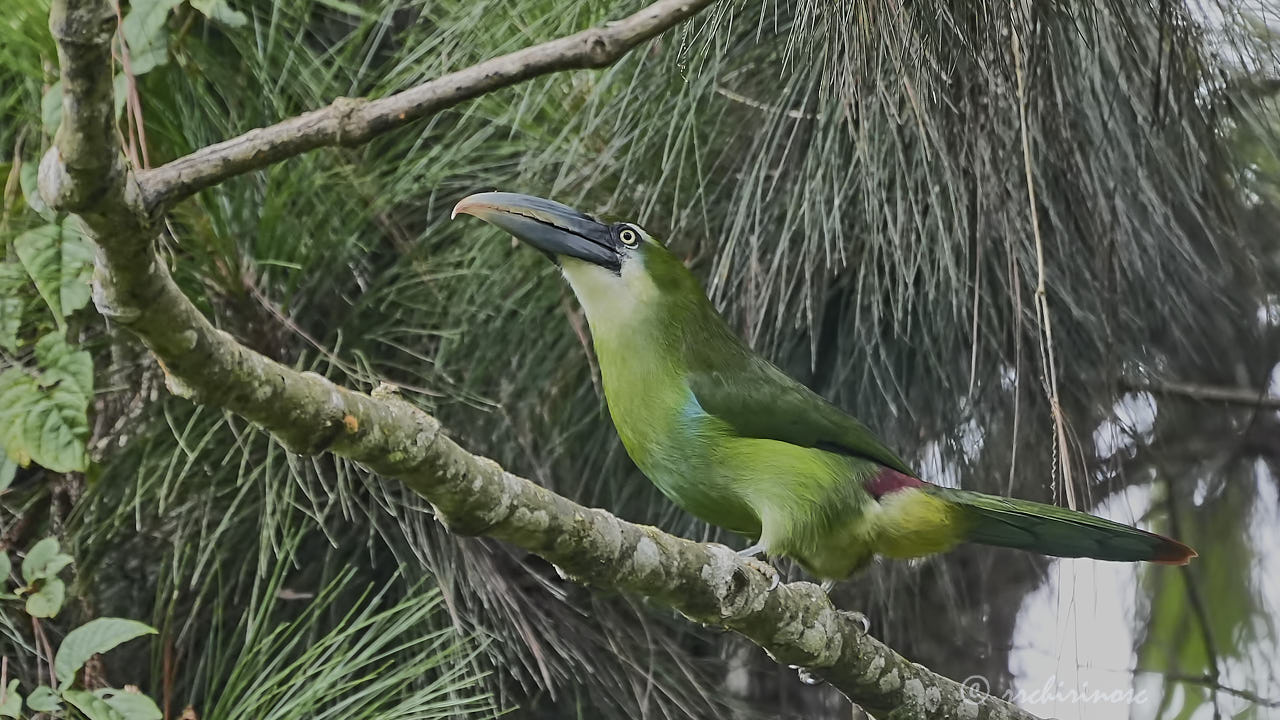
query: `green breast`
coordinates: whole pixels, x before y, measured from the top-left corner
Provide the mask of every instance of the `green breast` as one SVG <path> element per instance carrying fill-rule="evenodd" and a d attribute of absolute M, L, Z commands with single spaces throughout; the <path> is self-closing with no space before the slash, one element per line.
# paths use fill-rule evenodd
<path fill-rule="evenodd" d="M 629 455 L 643 473 L 669 498 L 686 511 L 712 524 L 752 537 L 759 535 L 759 519 L 740 496 L 739 489 L 720 470 L 715 459 L 727 436 L 724 424 L 703 412 L 677 368 L 654 354 L 617 354 L 605 352 L 599 354 L 606 398 L 615 427 Z"/>

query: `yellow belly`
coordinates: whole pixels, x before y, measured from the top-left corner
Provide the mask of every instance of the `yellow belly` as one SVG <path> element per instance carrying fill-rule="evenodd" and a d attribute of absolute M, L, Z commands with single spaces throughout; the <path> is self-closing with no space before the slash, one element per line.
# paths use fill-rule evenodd
<path fill-rule="evenodd" d="M 957 507 L 923 490 L 905 489 L 880 497 L 880 511 L 875 514 L 875 552 L 892 558 L 908 558 L 917 557 L 948 551 L 963 539 L 963 524 Z"/>

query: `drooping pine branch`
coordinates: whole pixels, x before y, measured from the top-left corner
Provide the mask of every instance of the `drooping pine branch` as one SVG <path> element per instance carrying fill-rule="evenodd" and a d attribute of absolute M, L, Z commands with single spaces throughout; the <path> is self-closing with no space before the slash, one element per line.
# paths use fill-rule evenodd
<path fill-rule="evenodd" d="M 163 205 L 236 174 L 319 146 L 358 142 L 496 88 L 559 69 L 602 66 L 710 4 L 711 0 L 662 0 L 608 28 L 587 31 L 492 60 L 379 101 L 347 101 L 211 147 L 152 172 L 136 175 L 125 166 L 112 121 L 110 49 L 116 15 L 107 0 L 55 0 L 50 21 L 62 68 L 64 122 L 40 169 L 40 190 L 53 207 L 79 213 L 98 245 L 94 300 L 103 316 L 132 330 L 165 368 L 170 390 L 196 402 L 231 410 L 267 428 L 292 450 L 304 454 L 333 452 L 400 481 L 430 501 L 439 519 L 456 533 L 497 538 L 539 554 L 582 583 L 646 595 L 698 621 L 736 631 L 761 646 L 778 662 L 809 668 L 868 710 L 913 718 L 1032 718 L 1028 714 L 996 698 L 973 691 L 910 662 L 864 632 L 857 614 L 839 610 L 813 583 L 797 582 L 771 589 L 759 566 L 721 545 L 697 543 L 618 519 L 604 510 L 583 507 L 463 449 L 445 435 L 436 419 L 389 393 L 364 394 L 345 389 L 316 374 L 295 371 L 249 349 L 213 326 L 182 293 L 152 249 Z"/>

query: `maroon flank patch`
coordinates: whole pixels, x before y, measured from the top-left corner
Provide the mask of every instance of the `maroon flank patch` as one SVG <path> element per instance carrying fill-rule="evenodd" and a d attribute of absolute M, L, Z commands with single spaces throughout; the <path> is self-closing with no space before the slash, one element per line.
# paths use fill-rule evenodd
<path fill-rule="evenodd" d="M 884 495 L 905 489 L 925 486 L 925 482 L 887 467 L 883 467 L 864 483 L 864 487 L 872 496 L 878 500 Z"/>

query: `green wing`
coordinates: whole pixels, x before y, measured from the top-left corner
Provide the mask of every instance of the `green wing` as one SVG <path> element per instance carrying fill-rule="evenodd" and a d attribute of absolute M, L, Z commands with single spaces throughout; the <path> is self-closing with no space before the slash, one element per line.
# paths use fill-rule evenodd
<path fill-rule="evenodd" d="M 916 473 L 899 457 L 874 436 L 867 427 L 760 357 L 746 352 L 736 362 L 714 369 L 693 370 L 690 376 L 690 388 L 703 410 L 725 422 L 740 436 L 774 440 L 867 459 L 914 477 Z"/>

